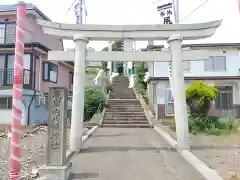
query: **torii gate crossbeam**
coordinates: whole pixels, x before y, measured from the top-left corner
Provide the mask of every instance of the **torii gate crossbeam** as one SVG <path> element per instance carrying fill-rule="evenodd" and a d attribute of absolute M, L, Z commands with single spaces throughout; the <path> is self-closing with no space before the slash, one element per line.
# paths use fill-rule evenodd
<path fill-rule="evenodd" d="M 136 52 L 138 51 L 132 52 L 116 52 L 112 51 L 110 52 L 100 51 L 98 52 L 86 52 L 86 61 L 110 61 L 115 62 L 113 61 L 134 62 L 138 61 L 155 62 L 167 62 L 171 61 L 171 52 L 169 51 L 163 51 L 141 52 Z M 215 52 L 211 52 L 204 50 L 187 50 L 182 52 L 182 60 L 188 60 L 197 61 L 205 59 L 208 59 L 209 56 L 213 56 L 217 54 Z M 74 61 L 75 52 L 69 51 L 50 51 L 48 54 L 48 59 L 54 61 L 70 61 L 70 62 Z"/>

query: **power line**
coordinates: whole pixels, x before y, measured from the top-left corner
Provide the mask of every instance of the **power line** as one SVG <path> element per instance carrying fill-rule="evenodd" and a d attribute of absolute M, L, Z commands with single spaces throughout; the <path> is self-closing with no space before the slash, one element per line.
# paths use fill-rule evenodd
<path fill-rule="evenodd" d="M 198 6 L 186 16 L 181 20 L 181 22 L 185 20 L 195 12 L 208 2 L 210 0 L 207 0 L 205 1 Z"/>
<path fill-rule="evenodd" d="M 65 15 L 69 14 L 68 13 L 76 2 L 78 0 L 73 0 L 72 3 L 68 9 Z"/>

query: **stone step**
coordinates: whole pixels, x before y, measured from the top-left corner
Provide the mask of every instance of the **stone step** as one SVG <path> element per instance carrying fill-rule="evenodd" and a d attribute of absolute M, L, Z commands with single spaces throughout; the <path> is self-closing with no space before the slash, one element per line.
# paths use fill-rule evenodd
<path fill-rule="evenodd" d="M 140 112 L 137 112 L 134 111 L 130 112 L 121 112 L 115 113 L 114 111 L 114 115 L 121 115 L 134 116 L 138 116 L 145 115 L 144 111 Z M 108 111 L 108 108 L 105 112 L 105 116 L 107 114 L 112 114 L 112 113 Z"/>
<path fill-rule="evenodd" d="M 128 100 L 130 101 L 126 100 L 122 101 L 124 100 L 119 100 L 119 102 L 109 99 L 108 102 L 109 105 L 141 105 L 139 101 L 134 101 L 130 100 L 132 101 Z"/>
<path fill-rule="evenodd" d="M 108 103 L 108 105 L 115 106 L 134 106 L 132 107 L 136 106 L 137 107 L 142 105 L 139 103 L 133 103 L 133 105 L 130 101 L 129 103 Z"/>
<path fill-rule="evenodd" d="M 136 106 L 126 105 L 120 105 L 114 106 L 116 105 L 112 105 L 108 106 L 109 109 L 116 108 L 123 108 L 127 109 L 125 108 L 130 109 L 135 109 L 142 108 L 142 106 L 140 105 Z"/>
<path fill-rule="evenodd" d="M 102 127 L 107 128 L 150 128 L 150 125 L 148 124 L 102 124 Z"/>
<path fill-rule="evenodd" d="M 143 114 L 138 114 L 130 113 L 132 114 L 128 113 L 130 114 L 124 114 L 124 112 L 122 113 L 117 113 L 107 112 L 107 114 L 106 112 L 104 116 L 107 117 L 127 117 L 131 118 L 132 116 L 132 118 L 145 117 L 145 116 L 144 112 Z"/>
<path fill-rule="evenodd" d="M 126 94 L 123 94 L 117 93 L 115 94 L 110 94 L 110 97 L 114 98 L 118 98 L 121 99 L 119 98 L 123 99 L 125 96 L 125 99 L 136 99 L 136 97 L 133 93 L 132 96 L 130 93 Z"/>
<path fill-rule="evenodd" d="M 110 116 L 106 116 L 105 115 L 104 120 L 115 121 L 119 120 L 124 121 L 147 121 L 146 117 L 145 116 L 143 117 L 137 117 L 139 118 L 131 117 L 125 117 L 127 116 L 123 117 Z"/>
<path fill-rule="evenodd" d="M 117 103 L 140 103 L 138 102 L 140 101 L 135 98 L 131 99 L 109 99 L 108 102 Z"/>
<path fill-rule="evenodd" d="M 116 102 L 111 102 L 109 103 L 108 101 L 108 105 L 119 106 L 123 105 L 134 106 L 141 106 L 140 102 L 136 103 L 126 102 L 119 103 L 121 102 L 114 103 Z"/>
<path fill-rule="evenodd" d="M 108 107 L 107 112 L 117 113 L 118 112 L 134 112 L 132 111 L 137 112 L 142 112 L 145 111 L 141 108 L 135 109 L 130 109 L 124 108 L 126 109 L 122 108 L 113 108 L 109 109 Z"/>
<path fill-rule="evenodd" d="M 135 109 L 142 108 L 142 106 L 140 105 L 132 105 L 134 106 L 130 105 L 126 105 L 122 104 L 124 105 L 108 105 L 108 108 L 111 108 L 109 109 L 114 108 L 122 108 Z"/>
<path fill-rule="evenodd" d="M 136 99 L 136 97 L 133 93 L 132 96 L 130 93 L 126 94 L 123 94 L 117 93 L 115 94 L 110 94 L 111 99 L 112 98 L 114 98 L 118 99 L 116 98 L 121 99 L 119 98 L 124 99 Z"/>
<path fill-rule="evenodd" d="M 130 94 L 127 95 L 115 94 L 116 95 L 110 94 L 110 98 L 115 99 L 136 99 L 135 95 L 128 95 Z"/>
<path fill-rule="evenodd" d="M 147 119 L 146 121 L 131 121 L 125 120 L 126 121 L 121 120 L 123 121 L 117 120 L 115 121 L 105 120 L 104 119 L 103 124 L 148 124 L 148 123 Z"/>
<path fill-rule="evenodd" d="M 135 99 L 135 97 L 119 96 L 111 96 L 110 94 L 109 98 L 112 99 L 125 99 L 125 100 L 129 99 L 130 100 L 131 99 Z"/>

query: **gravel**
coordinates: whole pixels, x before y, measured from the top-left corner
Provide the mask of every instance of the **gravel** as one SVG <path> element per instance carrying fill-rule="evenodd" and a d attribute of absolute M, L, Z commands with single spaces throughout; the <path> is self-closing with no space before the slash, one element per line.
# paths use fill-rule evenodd
<path fill-rule="evenodd" d="M 23 161 L 21 164 L 21 179 L 26 180 L 36 179 L 37 178 L 39 174 L 37 169 L 45 163 L 46 153 L 46 147 L 47 131 L 47 127 L 43 126 L 38 126 L 36 127 L 27 129 L 25 133 L 23 138 L 22 143 L 24 146 L 22 149 L 22 157 Z M 7 135 L 5 136 L 0 138 L 0 180 L 7 180 L 8 178 L 8 174 L 9 168 L 8 161 L 10 154 L 10 140 L 11 140 Z M 69 129 L 68 132 L 67 139 L 69 139 Z M 67 140 L 67 148 L 68 146 L 69 140 Z"/>
<path fill-rule="evenodd" d="M 230 135 L 223 136 L 219 136 L 200 134 L 193 136 L 192 135 L 190 141 L 191 143 L 191 148 L 192 146 L 191 152 L 212 169 L 216 170 L 221 177 L 226 180 L 240 180 L 240 132 L 236 133 L 234 133 Z M 171 130 L 166 126 L 157 125 L 167 132 L 175 139 L 176 139 L 176 133 Z M 239 177 L 237 178 L 229 178 L 234 176 L 234 174 Z"/>

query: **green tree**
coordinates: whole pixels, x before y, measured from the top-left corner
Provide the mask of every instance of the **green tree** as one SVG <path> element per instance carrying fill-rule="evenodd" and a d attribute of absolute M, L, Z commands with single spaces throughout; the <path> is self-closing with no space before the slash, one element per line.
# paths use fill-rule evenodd
<path fill-rule="evenodd" d="M 203 81 L 194 81 L 185 91 L 186 97 L 186 101 L 190 109 L 190 112 L 191 116 L 195 116 L 197 117 L 201 116 L 206 117 L 208 114 L 210 108 L 210 104 L 212 100 L 215 100 L 218 94 L 218 91 L 216 87 L 208 85 L 208 84 Z"/>
<path fill-rule="evenodd" d="M 118 40 L 114 41 L 110 44 L 112 44 L 112 51 L 123 51 L 124 44 L 123 40 Z"/>
<path fill-rule="evenodd" d="M 123 40 L 115 40 L 117 41 L 108 42 L 110 43 L 112 47 L 112 51 L 123 51 L 124 44 Z M 103 48 L 102 51 L 108 51 L 109 47 L 107 46 Z"/>
<path fill-rule="evenodd" d="M 112 51 L 123 51 L 123 47 L 124 45 L 123 40 L 115 40 L 117 41 L 108 42 L 110 43 L 112 47 Z M 102 64 L 102 69 L 105 70 L 103 71 L 107 73 L 108 69 L 107 70 L 107 65 L 108 63 L 103 61 Z M 107 46 L 103 48 L 102 51 L 108 51 L 109 49 L 109 47 Z"/>

